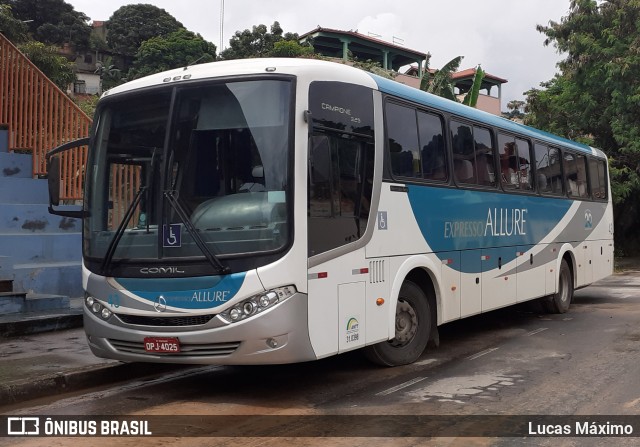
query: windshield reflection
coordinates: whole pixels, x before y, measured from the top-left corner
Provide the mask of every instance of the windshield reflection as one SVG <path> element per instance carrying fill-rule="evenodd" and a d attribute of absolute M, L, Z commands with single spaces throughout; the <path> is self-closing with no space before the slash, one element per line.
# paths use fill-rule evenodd
<path fill-rule="evenodd" d="M 110 99 L 99 111 L 94 147 L 90 157 L 85 205 L 91 216 L 85 220 L 85 255 L 89 257 L 124 262 L 148 259 L 205 257 L 215 265 L 218 257 L 237 256 L 278 251 L 286 245 L 290 234 L 288 177 L 291 82 L 281 80 L 251 80 L 239 82 L 210 84 L 177 89 L 174 98 L 170 89 L 150 94 Z"/>

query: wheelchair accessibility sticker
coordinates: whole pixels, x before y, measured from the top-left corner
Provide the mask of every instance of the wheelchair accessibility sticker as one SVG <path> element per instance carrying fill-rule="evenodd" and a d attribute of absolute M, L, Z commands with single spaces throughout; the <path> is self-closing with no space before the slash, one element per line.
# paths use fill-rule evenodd
<path fill-rule="evenodd" d="M 170 225 L 163 224 L 163 248 L 181 247 L 181 232 L 182 224 L 168 224 Z"/>
<path fill-rule="evenodd" d="M 378 230 L 386 230 L 388 229 L 387 216 L 387 211 L 379 211 L 378 214 Z"/>

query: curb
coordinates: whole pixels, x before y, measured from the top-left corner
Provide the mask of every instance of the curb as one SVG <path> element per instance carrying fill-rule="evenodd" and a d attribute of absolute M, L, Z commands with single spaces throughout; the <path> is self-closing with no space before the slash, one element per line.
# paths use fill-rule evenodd
<path fill-rule="evenodd" d="M 60 330 L 81 327 L 83 324 L 83 318 L 82 309 L 75 313 L 70 313 L 50 315 L 45 317 L 39 316 L 29 317 L 28 314 L 18 314 L 10 315 L 13 317 L 16 315 L 20 316 L 8 321 L 0 321 L 0 338 L 6 338 Z"/>
<path fill-rule="evenodd" d="M 146 376 L 150 376 L 188 367 L 188 365 L 160 364 L 146 363 L 123 363 L 117 362 L 113 364 L 94 365 L 65 372 L 55 373 L 50 375 L 19 380 L 4 384 L 0 384 L 0 401 L 3 405 L 17 403 L 25 401 L 99 386 Z"/>

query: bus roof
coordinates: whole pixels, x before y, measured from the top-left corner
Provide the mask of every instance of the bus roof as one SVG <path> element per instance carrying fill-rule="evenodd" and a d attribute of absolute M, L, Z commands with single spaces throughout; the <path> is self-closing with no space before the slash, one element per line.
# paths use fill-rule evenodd
<path fill-rule="evenodd" d="M 319 80 L 348 82 L 373 88 L 377 88 L 376 82 L 364 71 L 343 64 L 319 60 L 295 58 L 255 58 L 213 62 L 178 68 L 140 78 L 115 87 L 104 94 L 109 96 L 135 90 L 187 80 L 210 79 L 219 77 L 264 74 L 287 74 L 306 77 L 312 80 Z"/>

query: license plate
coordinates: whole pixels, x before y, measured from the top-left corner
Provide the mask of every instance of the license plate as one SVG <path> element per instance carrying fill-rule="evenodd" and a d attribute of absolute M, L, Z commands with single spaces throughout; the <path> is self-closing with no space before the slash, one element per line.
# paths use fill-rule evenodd
<path fill-rule="evenodd" d="M 176 353 L 180 352 L 180 344 L 178 338 L 156 337 L 144 337 L 144 347 L 146 352 L 153 353 Z"/>

